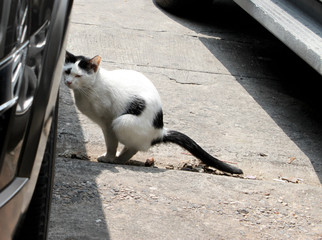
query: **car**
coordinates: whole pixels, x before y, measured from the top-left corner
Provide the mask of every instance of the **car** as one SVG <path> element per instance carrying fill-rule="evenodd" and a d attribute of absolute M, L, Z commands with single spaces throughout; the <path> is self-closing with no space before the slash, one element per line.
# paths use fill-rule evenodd
<path fill-rule="evenodd" d="M 6 1 L 0 1 L 0 239 L 46 239 L 47 237 L 49 215 L 54 172 L 58 102 L 59 83 L 62 77 L 62 68 L 65 57 L 66 38 L 73 1 L 69 0 L 62 1 L 58 0 L 39 1 L 31 0 L 27 1 L 19 0 Z"/>

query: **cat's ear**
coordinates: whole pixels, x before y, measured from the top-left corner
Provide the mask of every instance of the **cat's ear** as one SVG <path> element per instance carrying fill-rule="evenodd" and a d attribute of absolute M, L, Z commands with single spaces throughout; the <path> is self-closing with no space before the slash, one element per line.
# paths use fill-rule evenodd
<path fill-rule="evenodd" d="M 98 56 L 96 56 L 89 60 L 89 61 L 91 65 L 91 68 L 95 71 L 93 72 L 97 72 L 98 69 L 101 61 L 101 57 L 97 55 Z"/>
<path fill-rule="evenodd" d="M 67 51 L 66 52 L 65 59 L 65 63 L 75 63 L 76 61 L 76 57 L 71 53 Z"/>

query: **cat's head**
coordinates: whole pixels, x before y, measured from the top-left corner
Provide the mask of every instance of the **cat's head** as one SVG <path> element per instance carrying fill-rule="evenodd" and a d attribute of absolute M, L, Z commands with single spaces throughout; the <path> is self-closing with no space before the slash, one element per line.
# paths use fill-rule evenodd
<path fill-rule="evenodd" d="M 101 58 L 100 56 L 96 56 L 90 59 L 83 56 L 76 56 L 67 51 L 66 52 L 65 61 L 63 69 L 64 82 L 69 88 L 74 89 L 79 89 L 91 86 L 95 82 L 97 73 L 99 69 Z"/>

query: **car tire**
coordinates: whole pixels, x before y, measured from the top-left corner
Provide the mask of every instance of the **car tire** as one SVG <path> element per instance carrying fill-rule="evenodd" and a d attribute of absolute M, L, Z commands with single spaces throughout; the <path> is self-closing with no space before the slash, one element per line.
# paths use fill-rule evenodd
<path fill-rule="evenodd" d="M 58 112 L 58 96 L 57 99 L 52 121 L 50 132 L 48 138 L 44 155 L 42 163 L 35 188 L 28 210 L 25 217 L 23 226 L 19 235 L 22 239 L 26 239 L 41 240 L 47 239 L 48 225 L 49 219 L 53 185 L 54 177 L 54 171 L 56 155 L 57 124 Z"/>

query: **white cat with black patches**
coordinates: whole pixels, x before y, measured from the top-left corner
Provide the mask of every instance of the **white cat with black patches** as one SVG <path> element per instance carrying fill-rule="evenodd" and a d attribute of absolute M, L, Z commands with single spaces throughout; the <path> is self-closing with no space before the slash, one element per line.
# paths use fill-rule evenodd
<path fill-rule="evenodd" d="M 221 161 L 213 157 L 205 151 L 195 142 L 187 136 L 177 131 L 171 130 L 164 128 L 161 100 L 157 90 L 150 80 L 140 73 L 132 70 L 120 70 L 108 71 L 100 67 L 101 56 L 97 56 L 91 59 L 81 56 L 76 56 L 66 51 L 64 70 L 64 82 L 69 88 L 73 90 L 76 104 L 80 111 L 100 126 L 103 132 L 107 149 L 106 154 L 98 158 L 99 162 L 120 163 L 124 163 L 139 151 L 147 151 L 152 145 L 171 142 L 179 145 L 206 164 L 225 172 L 237 174 L 243 174 L 242 170 Z M 117 147 L 120 142 L 125 146 L 117 157 Z"/>

